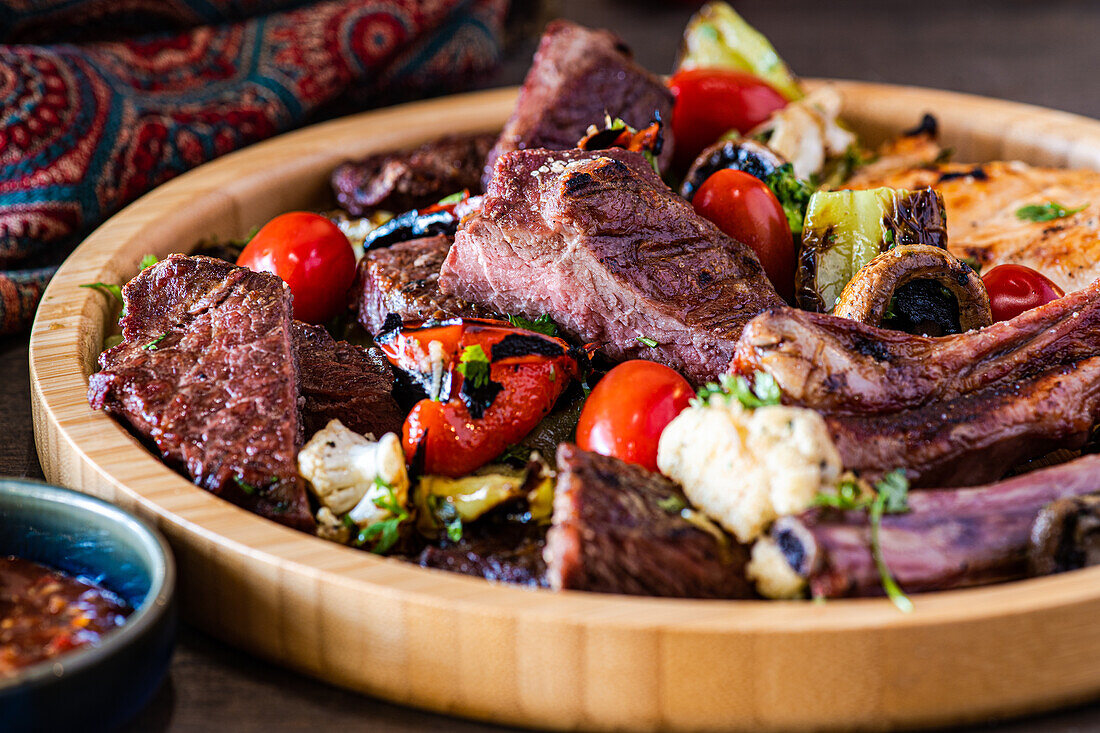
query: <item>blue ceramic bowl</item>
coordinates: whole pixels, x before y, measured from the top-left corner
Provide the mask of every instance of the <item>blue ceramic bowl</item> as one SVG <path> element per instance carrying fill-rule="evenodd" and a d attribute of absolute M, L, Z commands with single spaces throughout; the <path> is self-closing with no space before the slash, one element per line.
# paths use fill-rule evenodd
<path fill-rule="evenodd" d="M 175 642 L 175 565 L 165 540 L 144 522 L 107 503 L 79 493 L 26 480 L 0 479 L 0 556 L 15 555 L 98 583 L 124 598 L 135 610 L 123 625 L 104 636 L 100 644 L 79 649 L 23 669 L 15 677 L 0 677 L 0 728 L 6 733 L 71 730 L 114 730 L 145 706 L 164 678 Z"/>

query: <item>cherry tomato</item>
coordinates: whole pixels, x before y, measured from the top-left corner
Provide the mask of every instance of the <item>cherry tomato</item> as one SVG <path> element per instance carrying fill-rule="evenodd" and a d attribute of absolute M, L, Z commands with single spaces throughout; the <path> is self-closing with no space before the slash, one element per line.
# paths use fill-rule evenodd
<path fill-rule="evenodd" d="M 786 106 L 787 100 L 767 83 L 749 73 L 726 69 L 698 68 L 678 72 L 669 81 L 669 88 L 675 98 L 672 119 L 672 128 L 677 166 L 685 169 L 702 150 L 732 129 L 744 134 L 768 119 L 773 112 Z"/>
<path fill-rule="evenodd" d="M 990 269 L 982 278 L 989 296 L 993 322 L 1008 320 L 1026 311 L 1062 297 L 1065 291 L 1036 270 L 1021 265 L 1011 264 L 1003 264 Z"/>
<path fill-rule="evenodd" d="M 793 295 L 796 258 L 794 243 L 786 215 L 776 196 L 764 182 L 743 171 L 724 169 L 714 173 L 702 184 L 693 198 L 692 204 L 697 213 L 715 223 L 726 234 L 748 246 L 756 253 L 768 277 L 780 295 L 789 302 Z"/>
<path fill-rule="evenodd" d="M 640 465 L 656 472 L 658 443 L 664 429 L 689 403 L 695 392 L 685 378 L 669 367 L 645 360 L 632 360 L 617 365 L 600 380 L 589 396 L 582 410 L 577 427 L 576 442 L 580 448 Z"/>
<path fill-rule="evenodd" d="M 333 222 L 320 215 L 304 212 L 291 212 L 276 217 L 263 226 L 245 247 L 236 264 L 256 271 L 276 274 L 288 284 L 293 295 L 294 318 L 316 325 L 330 320 L 346 307 L 346 295 L 355 277 L 356 261 L 354 252 L 347 238 Z"/>

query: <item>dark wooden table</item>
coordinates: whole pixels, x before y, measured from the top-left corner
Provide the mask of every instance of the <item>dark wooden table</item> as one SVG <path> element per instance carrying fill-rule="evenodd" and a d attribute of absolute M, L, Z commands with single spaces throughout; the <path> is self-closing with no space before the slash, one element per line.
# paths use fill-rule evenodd
<path fill-rule="evenodd" d="M 944 88 L 1033 103 L 1100 118 L 1100 95 L 1096 95 L 1100 29 L 1100 3 L 1064 0 L 924 0 L 915 3 L 886 0 L 754 0 L 734 2 L 743 15 L 769 36 L 794 69 L 805 75 L 870 80 Z M 185 625 L 168 680 L 148 709 L 128 728 L 131 733 L 169 731 L 173 733 L 338 730 L 404 731 L 442 729 L 472 733 L 502 729 L 437 716 L 355 695 L 249 658 Z M 673 61 L 679 32 L 691 11 L 687 4 L 654 0 L 559 0 L 556 13 L 583 23 L 614 28 L 632 45 L 643 64 L 656 71 L 667 71 Z M 26 337 L 0 339 L 0 412 L 5 440 L 0 443 L 0 474 L 41 477 L 31 431 Z M 1057 733 L 1100 729 L 1099 704 L 1034 719 L 990 726 L 1003 731 Z M 513 85 L 522 79 L 535 43 L 531 42 L 509 56 L 496 83 Z M 843 694 L 845 682 L 838 682 L 838 694 Z"/>

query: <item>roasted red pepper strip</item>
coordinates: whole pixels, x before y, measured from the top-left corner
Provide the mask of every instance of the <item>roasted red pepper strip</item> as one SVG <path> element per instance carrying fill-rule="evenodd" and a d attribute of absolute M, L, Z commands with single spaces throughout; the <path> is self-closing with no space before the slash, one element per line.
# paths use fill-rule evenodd
<path fill-rule="evenodd" d="M 491 461 L 533 429 L 550 410 L 569 382 L 579 374 L 578 360 L 564 340 L 509 326 L 506 322 L 468 319 L 415 329 L 405 329 L 380 336 L 379 343 L 385 355 L 397 366 L 418 375 L 423 383 L 431 382 L 432 361 L 442 358 L 449 373 L 449 391 L 442 400 L 425 399 L 416 404 L 404 423 L 403 446 L 409 461 L 419 449 L 425 474 L 462 476 Z M 469 347 L 479 347 L 488 361 L 488 377 L 468 383 L 459 367 Z"/>

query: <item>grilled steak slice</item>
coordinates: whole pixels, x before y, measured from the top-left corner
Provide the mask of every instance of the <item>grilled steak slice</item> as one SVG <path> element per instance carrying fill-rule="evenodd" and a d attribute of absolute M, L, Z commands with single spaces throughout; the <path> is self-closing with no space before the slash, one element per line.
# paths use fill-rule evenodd
<path fill-rule="evenodd" d="M 293 527 L 310 529 L 313 523 L 295 461 L 301 433 L 297 407 L 297 370 L 292 340 L 290 292 L 278 277 L 237 267 L 213 258 L 174 255 L 140 273 L 122 289 L 127 311 L 121 322 L 124 342 L 100 355 L 101 371 L 89 377 L 89 404 L 120 417 L 142 436 L 152 440 L 168 462 L 182 467 L 197 485 L 257 513 Z"/>
<path fill-rule="evenodd" d="M 913 492 L 909 496 L 910 513 L 883 516 L 879 540 L 888 568 L 905 591 L 916 592 L 975 586 L 1025 577 L 1028 573 L 1028 544 L 1032 525 L 1042 507 L 1060 498 L 1080 496 L 1100 489 L 1100 456 L 1086 456 L 1073 461 L 976 488 Z M 881 579 L 872 556 L 866 512 L 813 509 L 798 516 L 778 519 L 771 531 L 771 539 L 777 543 L 790 564 L 807 581 L 813 596 L 829 597 L 882 595 Z"/>
<path fill-rule="evenodd" d="M 758 368 L 774 376 L 789 402 L 834 414 L 864 414 L 898 410 L 951 398 L 992 384 L 1013 381 L 1034 370 L 1100 354 L 1100 280 L 1087 288 L 981 330 L 937 338 L 927 338 L 869 326 L 843 318 L 785 308 L 762 314 L 745 326 L 731 370 L 749 374 Z"/>
<path fill-rule="evenodd" d="M 404 320 L 422 321 L 432 318 L 463 317 L 491 317 L 491 311 L 474 306 L 455 296 L 442 293 L 438 284 L 440 269 L 451 247 L 451 238 L 440 235 L 396 243 L 391 246 L 368 251 L 360 261 L 355 287 L 358 322 L 370 333 L 377 335 L 389 315 L 396 314 Z"/>
<path fill-rule="evenodd" d="M 495 133 L 465 136 L 451 136 L 429 142 L 413 150 L 372 155 L 360 160 L 346 162 L 335 169 L 331 176 L 331 185 L 339 205 L 356 217 L 380 208 L 400 212 L 434 203 L 446 196 L 465 189 L 480 190 L 482 171 L 486 158 L 496 139 Z"/>
<path fill-rule="evenodd" d="M 610 457 L 585 452 L 570 444 L 561 444 L 557 456 L 559 471 L 556 489 L 552 525 L 547 538 L 546 555 L 549 583 L 552 588 L 656 596 L 695 598 L 749 598 L 753 594 L 743 572 L 747 557 L 746 549 L 715 526 L 713 533 L 686 519 L 678 507 L 667 505 L 671 501 L 681 506 L 688 504 L 680 487 L 663 476 Z"/>
<path fill-rule="evenodd" d="M 1029 571 L 1033 575 L 1044 575 L 1092 566 L 1100 565 L 1100 492 L 1081 496 L 1059 499 L 1050 503 L 1041 510 L 1031 528 L 1028 552 Z"/>
<path fill-rule="evenodd" d="M 762 310 L 783 305 L 752 251 L 721 232 L 662 182 L 641 154 L 620 149 L 591 152 L 533 150 L 510 153 L 501 158 L 481 211 L 464 220 L 441 272 L 440 288 L 446 292 L 502 313 L 522 314 L 533 319 L 547 313 L 573 337 L 600 344 L 612 359 L 645 358 L 671 365 L 697 385 L 714 378 L 726 368 L 744 324 Z M 658 346 L 650 347 L 638 338 L 657 341 Z"/>
<path fill-rule="evenodd" d="M 591 30 L 565 20 L 556 20 L 548 24 L 523 85 L 516 108 L 486 160 L 482 182 L 487 190 L 497 158 L 513 150 L 544 148 L 552 150 L 565 150 L 575 147 L 590 125 L 602 126 L 607 114 L 639 129 L 647 126 L 657 113 L 665 123 L 671 119 L 672 97 L 665 84 L 633 61 L 631 51 L 617 36 L 606 30 Z M 658 157 L 659 166 L 665 171 L 671 159 L 673 146 L 669 128 L 665 126 L 665 146 Z"/>
<path fill-rule="evenodd" d="M 405 415 L 393 397 L 394 375 L 389 363 L 377 348 L 366 349 L 343 341 L 337 343 L 324 328 L 295 321 L 293 325 L 294 346 L 298 361 L 301 418 L 306 438 L 319 430 L 332 419 L 337 419 L 351 430 L 380 437 L 387 432 L 401 433 Z"/>
<path fill-rule="evenodd" d="M 1074 364 L 1061 366 L 1015 383 L 1003 383 L 950 400 L 890 414 L 828 417 L 826 421 L 845 467 L 874 478 L 896 467 L 904 467 L 912 484 L 923 486 L 966 486 L 998 479 L 1016 464 L 1062 447 L 1077 448 L 1086 443 L 1092 426 L 1100 415 L 1100 356 Z"/>
<path fill-rule="evenodd" d="M 547 587 L 546 566 L 543 558 L 546 530 L 533 525 L 523 525 L 516 523 L 493 523 L 484 527 L 474 524 L 464 529 L 463 539 L 445 547 L 429 546 L 414 560 L 423 567 L 436 568 L 484 578 L 491 581 L 534 587 Z"/>

